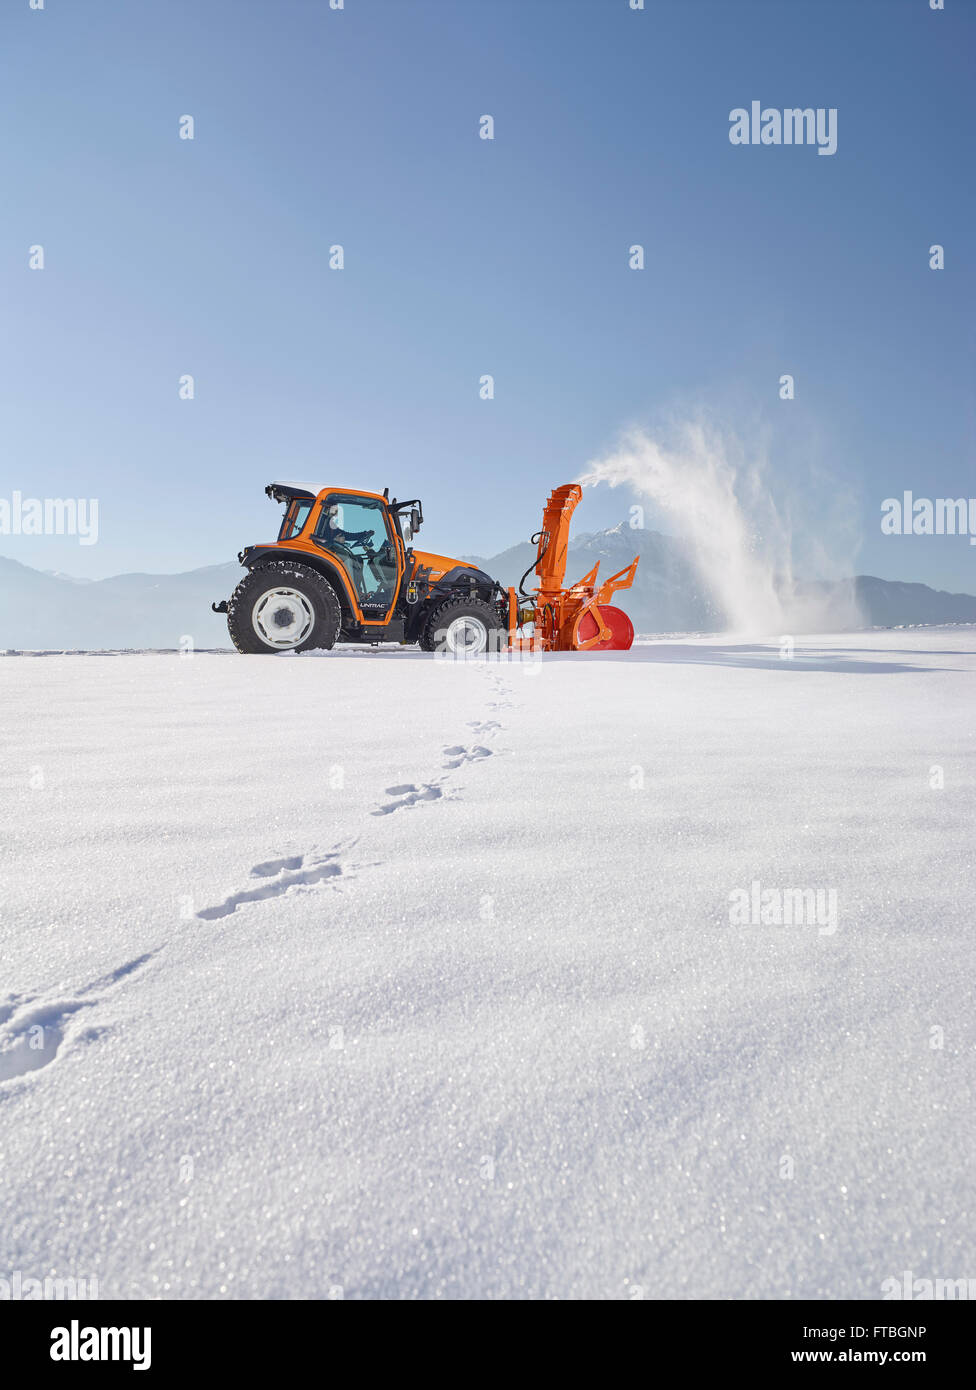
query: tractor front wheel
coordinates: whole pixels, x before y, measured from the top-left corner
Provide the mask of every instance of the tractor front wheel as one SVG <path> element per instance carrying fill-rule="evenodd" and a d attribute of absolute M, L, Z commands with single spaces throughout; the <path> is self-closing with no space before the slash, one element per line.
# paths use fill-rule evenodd
<path fill-rule="evenodd" d="M 499 648 L 500 639 L 491 635 L 504 629 L 494 606 L 486 600 L 473 598 L 450 598 L 433 608 L 421 633 L 419 644 L 424 651 L 435 651 L 454 656 L 476 655 Z"/>
<path fill-rule="evenodd" d="M 318 571 L 299 563 L 276 561 L 253 569 L 241 580 L 228 603 L 227 618 L 230 636 L 238 651 L 245 654 L 267 654 L 275 652 L 333 648 L 341 626 L 341 610 L 333 586 Z"/>

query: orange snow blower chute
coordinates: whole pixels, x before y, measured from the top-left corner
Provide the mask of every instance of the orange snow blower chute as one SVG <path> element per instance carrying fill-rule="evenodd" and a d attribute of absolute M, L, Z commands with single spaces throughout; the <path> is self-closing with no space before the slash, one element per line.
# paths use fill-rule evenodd
<path fill-rule="evenodd" d="M 528 595 L 523 588 L 528 571 L 521 581 L 522 606 L 514 589 L 509 589 L 510 635 L 513 647 L 523 645 L 546 651 L 601 651 L 630 649 L 634 638 L 634 628 L 626 613 L 609 602 L 617 590 L 631 587 L 639 560 L 636 556 L 629 566 L 597 585 L 599 562 L 580 580 L 566 588 L 564 584 L 571 517 L 583 494 L 580 484 L 561 485 L 551 493 L 544 512 L 542 529 L 531 539 L 538 545 L 534 569 L 539 581 L 537 591 Z M 515 630 L 532 621 L 535 630 L 532 638 L 518 638 Z"/>

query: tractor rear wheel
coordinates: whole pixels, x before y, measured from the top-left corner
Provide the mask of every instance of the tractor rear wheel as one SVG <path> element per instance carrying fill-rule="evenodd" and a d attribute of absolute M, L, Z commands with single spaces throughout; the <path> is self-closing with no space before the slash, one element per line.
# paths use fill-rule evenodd
<path fill-rule="evenodd" d="M 497 648 L 499 643 L 491 634 L 502 630 L 503 625 L 494 606 L 487 601 L 476 597 L 466 598 L 448 598 L 432 609 L 419 639 L 419 646 L 426 651 L 436 651 L 455 656 L 477 655 Z"/>
<path fill-rule="evenodd" d="M 238 651 L 247 654 L 267 654 L 284 651 L 303 651 L 332 648 L 341 628 L 341 610 L 333 587 L 325 577 L 311 567 L 288 561 L 275 561 L 251 570 L 239 583 L 228 603 L 227 618 L 230 636 Z"/>

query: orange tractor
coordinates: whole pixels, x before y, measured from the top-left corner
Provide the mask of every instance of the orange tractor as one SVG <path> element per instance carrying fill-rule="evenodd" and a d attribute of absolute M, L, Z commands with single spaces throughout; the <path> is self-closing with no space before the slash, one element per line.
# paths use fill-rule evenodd
<path fill-rule="evenodd" d="M 513 649 L 536 651 L 600 651 L 629 649 L 634 633 L 628 615 L 608 602 L 616 591 L 631 586 L 638 560 L 597 586 L 598 563 L 579 581 L 564 588 L 570 520 L 583 492 L 576 483 L 554 489 L 546 504 L 542 528 L 532 539 L 537 547 L 536 559 L 516 589 L 503 587 L 474 564 L 414 549 L 413 541 L 424 519 L 419 499 L 399 502 L 385 493 L 277 482 L 265 488 L 268 496 L 286 508 L 276 542 L 245 547 L 237 557 L 247 571 L 229 600 L 211 606 L 226 615 L 231 639 L 242 654 L 330 649 L 337 640 L 372 643 L 383 642 L 417 643 L 423 650 L 462 655 Z M 534 567 L 538 587 L 528 594 L 522 587 Z"/>

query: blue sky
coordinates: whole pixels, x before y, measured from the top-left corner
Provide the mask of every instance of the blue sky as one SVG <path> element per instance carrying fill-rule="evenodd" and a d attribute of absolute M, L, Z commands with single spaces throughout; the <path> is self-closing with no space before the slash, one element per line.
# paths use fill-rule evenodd
<path fill-rule="evenodd" d="M 976 551 L 961 538 L 881 537 L 880 500 L 890 495 L 973 495 L 972 176 L 971 56 L 976 45 L 976 5 L 950 0 L 939 14 L 924 0 L 650 0 L 636 13 L 626 0 L 346 0 L 342 12 L 316 0 L 46 0 L 42 12 L 9 0 L 1 11 L 4 218 L 0 227 L 2 495 L 98 497 L 100 540 L 0 536 L 0 555 L 94 578 L 131 569 L 173 571 L 226 560 L 243 544 L 273 537 L 277 517 L 262 488 L 271 478 L 309 478 L 424 497 L 428 547 L 488 555 L 537 530 L 546 493 L 613 445 L 623 427 L 704 409 L 721 428 L 765 440 L 774 486 L 803 499 L 793 522 L 815 536 L 843 494 L 861 571 L 976 592 Z M 731 146 L 728 112 L 757 99 L 766 107 L 837 107 L 838 149 Z M 630 496 L 599 489 L 576 515 L 579 531 L 625 519 Z M 946 246 L 946 270 L 929 270 L 928 246 Z M 628 247 L 645 245 L 646 270 L 629 270 Z M 796 400 L 779 400 L 780 374 L 795 376 Z M 28 247 L 44 246 L 45 270 L 28 270 Z M 495 376 L 495 400 L 479 399 L 481 374 Z M 195 140 L 177 138 L 182 114 L 194 116 Z M 194 375 L 195 400 L 178 399 L 182 374 Z M 479 117 L 494 117 L 495 140 L 478 139 Z M 329 269 L 329 246 L 344 246 L 345 269 Z"/>

